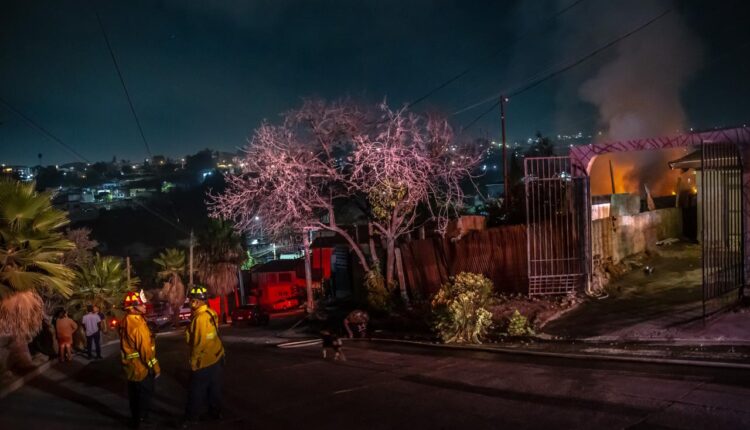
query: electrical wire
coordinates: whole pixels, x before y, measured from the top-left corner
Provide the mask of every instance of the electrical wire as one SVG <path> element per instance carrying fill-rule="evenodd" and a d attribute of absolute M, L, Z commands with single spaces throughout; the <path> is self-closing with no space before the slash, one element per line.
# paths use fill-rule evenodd
<path fill-rule="evenodd" d="M 480 106 L 494 100 L 497 100 L 492 106 L 478 116 L 462 129 L 465 131 L 494 109 L 499 106 L 503 97 L 514 97 L 532 89 L 545 82 L 582 64 L 602 52 L 612 47 L 618 43 L 638 33 L 664 17 L 672 11 L 672 9 L 667 9 L 630 31 L 612 40 L 604 45 L 572 62 L 541 77 L 521 85 L 510 91 L 497 93 L 497 94 L 472 104 L 453 113 L 452 115 L 456 115 Z"/>
<path fill-rule="evenodd" d="M 53 141 L 81 160 L 87 163 L 91 162 L 70 146 L 54 135 L 35 121 L 25 114 L 11 105 L 11 104 L 1 97 L 0 98 L 0 104 L 4 105 L 6 108 L 25 121 L 34 128 Z"/>
<path fill-rule="evenodd" d="M 4 105 L 9 110 L 24 120 L 37 130 L 53 141 L 57 143 L 84 162 L 89 163 L 91 162 L 76 150 L 29 117 L 11 105 L 4 99 L 0 96 L 0 104 Z M 130 200 L 145 210 L 163 221 L 179 231 L 186 234 L 189 234 L 189 232 L 152 209 L 151 209 L 134 199 Z"/>
<path fill-rule="evenodd" d="M 135 203 L 142 208 L 177 230 L 185 234 L 190 234 L 190 232 L 178 225 L 169 220 L 167 217 L 162 215 L 156 211 L 139 202 L 135 199 L 130 200 Z"/>
<path fill-rule="evenodd" d="M 411 102 L 407 103 L 407 107 L 412 107 L 430 97 L 442 89 L 466 75 L 477 68 L 480 64 L 476 64 L 465 69 L 459 73 L 453 76 L 434 88 L 418 98 Z M 510 39 L 500 48 L 482 59 L 483 62 L 498 55 L 507 49 L 512 43 L 516 43 L 524 39 L 531 33 L 527 32 L 520 36 Z M 585 0 L 577 0 L 558 11 L 540 24 L 544 27 L 568 11 L 574 8 Z"/>
<path fill-rule="evenodd" d="M 706 69 L 730 58 L 738 52 L 747 49 L 750 45 L 750 41 L 744 41 L 746 42 L 734 46 L 719 52 L 714 52 L 702 63 L 702 68 Z M 597 118 L 599 114 L 598 112 L 593 112 L 595 113 L 585 115 L 578 120 L 572 123 L 567 125 L 569 129 L 565 132 L 552 132 L 551 135 L 571 133 L 579 126 L 585 123 L 589 123 Z M 553 112 L 542 117 L 542 119 L 550 119 L 555 113 Z M 623 102 L 621 101 L 620 103 L 616 104 L 617 108 L 622 107 Z M 742 125 L 736 125 L 736 126 L 726 128 L 738 128 Z M 715 128 L 709 128 L 705 130 L 711 130 Z M 596 133 L 591 130 L 592 135 Z M 538 116 L 536 119 L 541 120 Z"/>
<path fill-rule="evenodd" d="M 101 18 L 95 6 L 94 11 L 102 33 L 105 42 L 112 60 L 129 105 L 132 114 L 138 129 L 147 153 L 149 157 L 152 157 L 151 149 L 147 141 L 141 124 L 133 104 L 132 99 L 126 85 L 124 78 L 110 42 Z"/>

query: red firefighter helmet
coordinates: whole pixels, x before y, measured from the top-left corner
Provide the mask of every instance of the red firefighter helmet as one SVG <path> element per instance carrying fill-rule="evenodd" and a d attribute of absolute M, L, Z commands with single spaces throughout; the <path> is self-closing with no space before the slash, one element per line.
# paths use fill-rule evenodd
<path fill-rule="evenodd" d="M 146 299 L 143 290 L 140 290 L 140 292 L 128 292 L 125 297 L 123 301 L 123 307 L 127 309 L 128 308 L 145 304 L 147 300 Z"/>

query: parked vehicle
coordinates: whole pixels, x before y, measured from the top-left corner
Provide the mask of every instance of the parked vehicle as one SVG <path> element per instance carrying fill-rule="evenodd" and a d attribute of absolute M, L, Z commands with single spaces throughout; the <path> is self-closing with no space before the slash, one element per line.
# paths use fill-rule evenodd
<path fill-rule="evenodd" d="M 267 325 L 270 318 L 268 314 L 262 310 L 262 308 L 256 304 L 250 304 L 246 305 L 243 305 L 236 308 L 231 312 L 232 325 L 236 326 L 241 324 L 254 325 Z"/>
<path fill-rule="evenodd" d="M 271 310 L 275 312 L 280 312 L 300 307 L 300 300 L 294 296 L 289 298 L 283 299 L 275 302 L 270 306 Z"/>
<path fill-rule="evenodd" d="M 150 329 L 154 332 L 157 332 L 169 327 L 172 321 L 169 304 L 165 302 L 156 301 L 154 302 L 150 302 L 146 304 L 146 312 L 144 316 Z"/>
<path fill-rule="evenodd" d="M 185 325 L 190 323 L 191 316 L 192 312 L 189 301 L 186 300 L 182 307 L 180 309 L 178 321 L 178 325 Z"/>
<path fill-rule="evenodd" d="M 117 317 L 113 316 L 107 316 L 106 319 L 106 323 L 110 331 L 118 330 L 120 321 Z"/>

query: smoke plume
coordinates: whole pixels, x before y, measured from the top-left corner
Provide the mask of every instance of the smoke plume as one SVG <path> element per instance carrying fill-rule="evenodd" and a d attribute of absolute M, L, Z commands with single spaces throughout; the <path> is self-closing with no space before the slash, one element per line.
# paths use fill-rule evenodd
<path fill-rule="evenodd" d="M 559 125 L 564 127 L 567 108 L 571 107 L 572 100 L 582 101 L 595 108 L 596 130 L 595 140 L 599 142 L 624 140 L 672 135 L 684 132 L 688 126 L 680 95 L 700 67 L 702 55 L 701 42 L 693 33 L 671 0 L 633 0 L 622 2 L 616 0 L 611 2 L 585 2 L 576 18 L 565 25 L 561 39 L 561 52 L 568 56 L 580 56 L 582 52 L 590 51 L 639 26 L 668 9 L 669 13 L 639 32 L 621 41 L 599 58 L 569 76 L 558 97 Z M 611 190 L 609 162 L 612 161 L 617 192 L 643 193 L 646 185 L 656 195 L 669 195 L 675 188 L 679 172 L 669 170 L 667 162 L 685 155 L 685 149 L 613 154 L 599 157 L 595 162 L 590 173 L 593 194 L 609 194 Z"/>
<path fill-rule="evenodd" d="M 600 68 L 593 76 L 582 83 L 578 92 L 582 99 L 597 107 L 603 140 L 621 140 L 674 134 L 685 129 L 686 116 L 680 100 L 681 92 L 699 67 L 701 55 L 700 43 L 676 10 L 671 12 L 639 33 L 617 44 L 615 57 Z M 644 19 L 655 15 L 671 6 L 667 1 L 636 2 L 629 7 L 637 7 Z"/>

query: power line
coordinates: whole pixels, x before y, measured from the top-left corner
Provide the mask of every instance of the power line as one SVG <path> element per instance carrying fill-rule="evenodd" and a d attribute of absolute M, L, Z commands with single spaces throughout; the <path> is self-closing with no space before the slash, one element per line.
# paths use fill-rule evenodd
<path fill-rule="evenodd" d="M 672 9 L 667 9 L 634 29 L 622 35 L 571 63 L 549 73 L 540 78 L 520 86 L 515 89 L 508 92 L 502 92 L 463 108 L 453 113 L 455 115 L 477 107 L 493 100 L 497 100 L 492 106 L 469 123 L 463 130 L 466 130 L 490 112 L 500 104 L 502 97 L 514 97 L 534 88 L 543 83 L 583 63 L 620 42 L 641 31 L 670 13 Z"/>
<path fill-rule="evenodd" d="M 186 234 L 191 234 L 189 232 L 159 213 L 134 199 L 130 201 L 132 201 L 141 207 L 148 212 L 160 219 L 174 228 L 179 231 Z"/>
<path fill-rule="evenodd" d="M 21 118 L 34 128 L 53 141 L 57 143 L 69 152 L 83 161 L 87 163 L 91 162 L 74 149 L 39 124 L 19 110 L 15 108 L 0 96 L 0 103 L 4 105 L 9 110 Z"/>
<path fill-rule="evenodd" d="M 442 89 L 466 75 L 478 67 L 479 67 L 479 63 L 465 69 L 442 83 L 415 100 L 407 104 L 407 106 L 412 107 L 430 97 Z M 512 38 L 508 41 L 500 48 L 482 59 L 485 60 L 492 58 L 496 56 L 507 49 L 510 44 L 522 40 L 530 34 L 530 32 L 526 32 L 520 36 Z M 542 23 L 542 25 L 546 25 L 586 0 L 577 0 L 561 9 Z"/>
<path fill-rule="evenodd" d="M 149 157 L 152 157 L 150 147 L 147 141 L 130 95 L 120 68 L 102 21 L 97 9 L 94 6 L 94 11 L 102 33 L 105 42 L 109 52 L 126 97 L 132 114 L 139 131 L 147 153 Z"/>
<path fill-rule="evenodd" d="M 9 110 L 24 120 L 37 130 L 53 141 L 57 143 L 83 161 L 90 164 L 90 161 L 69 145 L 64 142 L 45 128 L 23 113 L 11 105 L 4 99 L 0 96 L 0 104 L 4 105 Z M 151 209 L 134 199 L 132 201 L 150 213 L 184 234 L 189 234 L 189 232 L 171 221 L 157 212 Z"/>
<path fill-rule="evenodd" d="M 738 51 L 743 50 L 750 47 L 750 40 L 721 52 L 717 55 L 710 57 L 710 61 L 704 62 L 702 66 L 704 69 L 716 64 L 722 62 Z M 586 115 L 577 121 L 571 124 L 565 124 L 569 127 L 567 132 L 573 132 L 580 125 L 590 121 L 600 114 L 596 111 L 595 113 Z M 616 108 L 621 108 L 624 104 L 623 100 L 616 104 L 615 103 Z M 554 113 L 546 115 L 542 118 L 549 119 Z M 724 128 L 739 128 L 742 124 L 734 126 L 726 127 Z M 553 135 L 562 133 L 558 132 L 549 133 Z M 715 128 L 709 128 L 706 130 L 711 130 Z"/>

